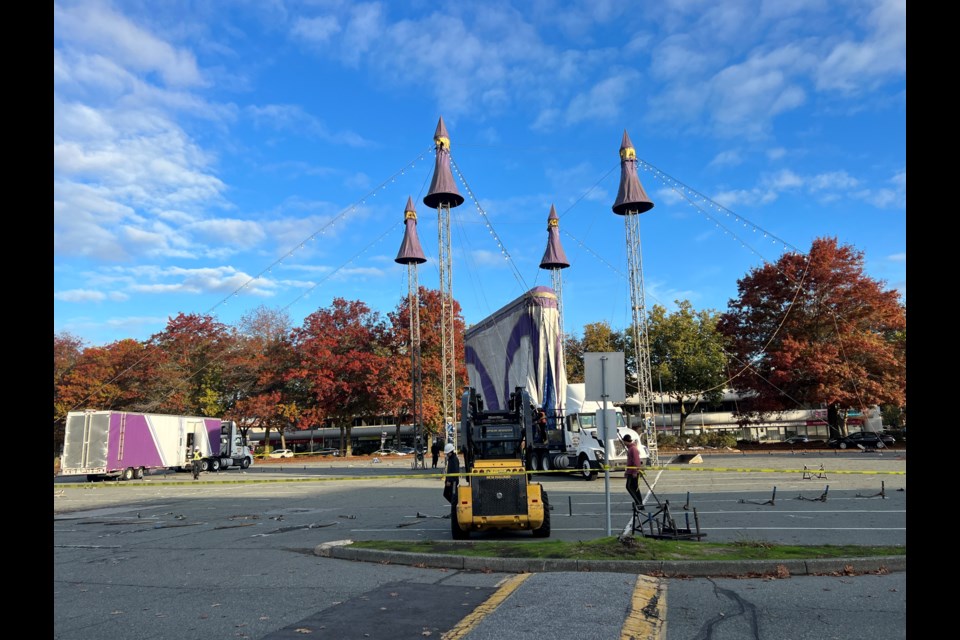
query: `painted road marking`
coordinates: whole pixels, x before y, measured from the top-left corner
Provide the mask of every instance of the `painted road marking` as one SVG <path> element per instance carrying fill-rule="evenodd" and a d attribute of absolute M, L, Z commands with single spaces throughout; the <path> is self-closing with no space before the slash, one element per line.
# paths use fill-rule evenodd
<path fill-rule="evenodd" d="M 485 617 L 491 613 L 526 580 L 534 574 L 524 573 L 508 578 L 497 591 L 492 594 L 489 598 L 450 630 L 441 635 L 441 640 L 458 640 L 464 637 L 480 623 Z"/>
<path fill-rule="evenodd" d="M 631 606 L 621 631 L 620 640 L 658 640 L 666 637 L 666 626 L 667 588 L 665 583 L 656 578 L 644 575 L 639 575 L 631 599 Z"/>

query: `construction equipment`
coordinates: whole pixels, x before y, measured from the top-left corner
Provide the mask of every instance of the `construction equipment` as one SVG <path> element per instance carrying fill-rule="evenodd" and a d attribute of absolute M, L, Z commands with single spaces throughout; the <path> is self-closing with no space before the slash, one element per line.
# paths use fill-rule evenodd
<path fill-rule="evenodd" d="M 466 387 L 462 396 L 459 440 L 464 456 L 465 481 L 459 485 L 455 502 L 451 505 L 451 529 L 453 539 L 468 539 L 471 532 L 502 529 L 513 530 L 530 530 L 534 537 L 550 537 L 550 510 L 547 493 L 539 483 L 533 483 L 525 470 L 523 457 L 525 444 L 533 441 L 533 413 L 536 407 L 527 391 L 520 387 L 510 394 L 507 410 L 485 412 L 482 398 L 473 387 Z"/>

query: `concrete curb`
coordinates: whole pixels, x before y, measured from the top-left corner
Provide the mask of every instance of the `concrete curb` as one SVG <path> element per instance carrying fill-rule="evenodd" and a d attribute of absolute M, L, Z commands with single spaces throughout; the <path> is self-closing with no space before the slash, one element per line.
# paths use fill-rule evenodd
<path fill-rule="evenodd" d="M 875 557 L 796 560 L 691 561 L 593 561 L 589 560 L 481 557 L 389 551 L 355 548 L 348 539 L 318 545 L 314 550 L 315 556 L 357 561 L 422 567 L 513 573 L 564 572 L 605 572 L 652 575 L 662 577 L 720 577 L 813 575 L 883 573 L 906 571 L 906 556 L 879 556 Z"/>

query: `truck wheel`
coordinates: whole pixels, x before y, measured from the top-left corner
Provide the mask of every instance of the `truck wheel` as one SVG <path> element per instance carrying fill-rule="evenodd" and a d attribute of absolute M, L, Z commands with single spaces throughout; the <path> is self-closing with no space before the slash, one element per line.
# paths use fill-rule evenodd
<path fill-rule="evenodd" d="M 130 480 L 134 479 L 135 475 L 135 470 L 131 467 L 127 468 L 123 471 L 122 478 L 124 480 Z"/>
<path fill-rule="evenodd" d="M 548 497 L 546 491 L 541 491 L 541 497 L 544 510 L 544 519 L 540 527 L 532 531 L 533 537 L 544 538 L 549 537 L 551 528 L 550 523 L 550 513 Z"/>
<path fill-rule="evenodd" d="M 550 459 L 551 453 L 548 451 L 543 454 L 541 462 L 542 469 L 545 471 L 551 470 L 551 466 Z"/>
<path fill-rule="evenodd" d="M 465 531 L 459 526 L 457 514 L 457 506 L 455 503 L 451 505 L 451 514 L 450 518 L 451 522 L 451 528 L 452 538 L 455 540 L 464 540 L 470 538 L 470 531 Z"/>
<path fill-rule="evenodd" d="M 249 468 L 250 464 L 250 459 L 246 457 L 244 457 L 241 462 L 240 465 L 241 469 L 245 469 Z"/>
<path fill-rule="evenodd" d="M 135 473 L 134 477 L 139 480 L 144 478 L 145 472 L 145 468 L 143 467 L 138 467 L 135 471 Z"/>
<path fill-rule="evenodd" d="M 530 463 L 531 471 L 535 472 L 540 470 L 540 459 L 539 455 L 535 452 L 530 454 Z"/>
<path fill-rule="evenodd" d="M 209 470 L 210 466 L 208 460 L 204 459 L 202 459 L 199 464 L 200 470 L 201 472 L 205 472 Z"/>
<path fill-rule="evenodd" d="M 214 472 L 216 472 L 220 470 L 220 461 L 218 458 L 214 458 L 210 460 L 210 470 Z"/>
<path fill-rule="evenodd" d="M 578 465 L 581 471 L 582 477 L 587 481 L 591 481 L 596 479 L 597 475 L 596 471 L 591 466 L 589 459 L 585 455 L 581 455 L 579 459 Z"/>

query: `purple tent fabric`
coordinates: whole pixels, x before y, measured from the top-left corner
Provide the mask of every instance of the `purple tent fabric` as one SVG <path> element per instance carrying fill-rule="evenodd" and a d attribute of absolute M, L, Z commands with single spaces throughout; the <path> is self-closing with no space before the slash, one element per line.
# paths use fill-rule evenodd
<path fill-rule="evenodd" d="M 412 197 L 408 197 L 408 200 L 405 211 L 405 230 L 403 240 L 395 262 L 402 264 L 412 264 L 410 263 L 423 264 L 426 260 L 417 233 L 417 217 Z"/>
<path fill-rule="evenodd" d="M 545 269 L 562 269 L 570 266 L 559 238 L 559 220 L 554 206 L 552 204 L 548 218 L 548 240 L 546 249 L 540 264 L 540 268 Z"/>
<path fill-rule="evenodd" d="M 625 129 L 620 150 L 621 162 L 621 175 L 618 195 L 612 209 L 616 214 L 623 215 L 629 213 L 642 213 L 652 209 L 654 205 L 645 192 L 640 182 L 637 173 L 635 149 Z"/>
<path fill-rule="evenodd" d="M 423 199 L 424 204 L 431 208 L 436 208 L 442 205 L 446 205 L 452 208 L 463 204 L 464 198 L 460 195 L 450 169 L 450 163 L 449 148 L 450 144 L 445 125 L 441 116 L 434 137 L 436 152 L 435 168 L 429 192 Z"/>

